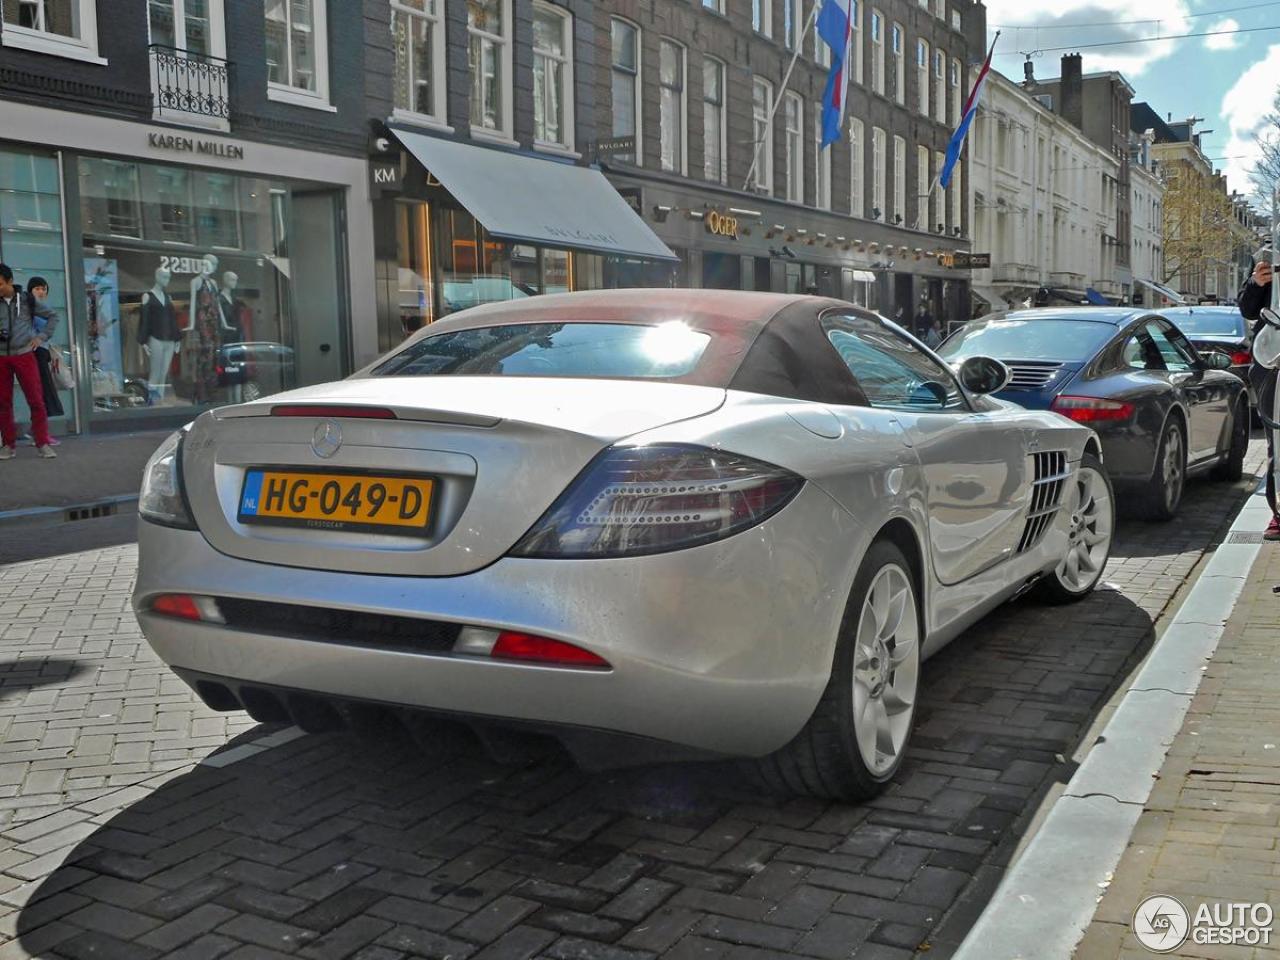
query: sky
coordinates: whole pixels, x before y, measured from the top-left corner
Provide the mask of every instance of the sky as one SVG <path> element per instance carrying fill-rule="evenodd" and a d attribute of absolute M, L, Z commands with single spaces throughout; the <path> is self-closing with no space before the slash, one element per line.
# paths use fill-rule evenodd
<path fill-rule="evenodd" d="M 1205 119 L 1198 125 L 1206 155 L 1227 174 L 1230 189 L 1251 193 L 1248 172 L 1257 153 L 1253 134 L 1280 92 L 1280 0 L 993 0 L 986 0 L 990 39 L 1001 29 L 993 66 L 1014 80 L 1021 81 L 1027 53 L 1031 54 L 1037 78 L 1059 77 L 1061 56 L 1076 50 L 1084 56 L 1084 71 L 1120 70 L 1136 92 L 1135 101 L 1147 101 L 1161 117 L 1179 120 L 1194 116 Z M 1089 44 L 1129 39 L 1176 38 L 1090 49 Z M 1178 38 L 1181 34 L 1220 33 L 1215 36 Z M 1230 34 L 1234 30 L 1255 31 Z"/>

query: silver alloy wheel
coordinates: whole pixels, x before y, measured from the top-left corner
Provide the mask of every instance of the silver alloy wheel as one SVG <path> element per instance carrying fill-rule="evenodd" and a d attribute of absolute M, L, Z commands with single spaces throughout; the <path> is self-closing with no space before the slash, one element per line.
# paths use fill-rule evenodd
<path fill-rule="evenodd" d="M 855 639 L 853 689 L 854 732 L 863 761 L 873 775 L 882 776 L 894 767 L 905 745 L 912 723 L 918 687 L 920 660 L 919 618 L 911 577 L 902 567 L 890 562 L 877 573 L 865 597 Z"/>
<path fill-rule="evenodd" d="M 1183 482 L 1183 469 L 1184 471 L 1181 430 L 1173 426 L 1166 435 L 1163 461 L 1161 466 L 1165 504 L 1169 510 L 1173 510 L 1180 500 Z"/>
<path fill-rule="evenodd" d="M 1096 469 L 1083 464 L 1077 473 L 1068 502 L 1070 513 L 1070 526 L 1067 551 L 1056 570 L 1057 578 L 1064 588 L 1073 593 L 1084 593 L 1092 588 L 1108 558 L 1113 534 L 1113 507 L 1108 486 Z"/>

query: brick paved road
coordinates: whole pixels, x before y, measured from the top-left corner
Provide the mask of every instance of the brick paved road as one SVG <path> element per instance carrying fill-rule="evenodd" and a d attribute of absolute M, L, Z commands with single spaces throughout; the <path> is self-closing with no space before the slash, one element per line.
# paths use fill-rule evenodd
<path fill-rule="evenodd" d="M 945 957 L 975 914 L 1045 794 L 1074 772 L 1069 757 L 1112 689 L 1153 640 L 1153 624 L 1235 509 L 1246 487 L 1195 483 L 1176 525 L 1124 524 L 1105 590 L 1070 612 L 1019 603 L 985 620 L 926 666 L 919 731 L 897 784 L 872 804 L 855 807 L 764 797 L 719 765 L 664 767 L 604 775 L 584 774 L 554 753 L 520 767 L 497 766 L 461 738 L 443 736 L 430 754 L 394 738 L 373 745 L 339 737 L 305 737 L 208 711 L 150 655 L 127 608 L 136 554 L 130 545 L 0 568 L 0 957 L 212 957 L 401 958 L 751 958 L 785 953 L 810 957 L 908 958 L 923 944 Z"/>

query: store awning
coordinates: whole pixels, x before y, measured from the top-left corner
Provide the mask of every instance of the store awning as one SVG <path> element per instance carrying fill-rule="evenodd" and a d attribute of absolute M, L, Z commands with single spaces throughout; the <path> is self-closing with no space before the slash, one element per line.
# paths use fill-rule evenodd
<path fill-rule="evenodd" d="M 875 283 L 877 278 L 872 271 L 855 269 L 853 272 L 853 280 L 856 282 L 871 283 Z"/>
<path fill-rule="evenodd" d="M 599 171 L 565 162 L 486 148 L 397 129 L 394 135 L 444 188 L 495 237 L 542 246 L 585 250 L 609 255 L 671 261 L 679 259 L 651 230 Z"/>
<path fill-rule="evenodd" d="M 1006 310 L 1009 304 L 997 290 L 989 286 L 978 284 L 972 284 L 970 288 L 971 295 L 988 304 L 992 309 Z"/>
<path fill-rule="evenodd" d="M 1152 280 L 1142 279 L 1138 279 L 1137 282 L 1169 300 L 1174 304 L 1185 304 L 1184 298 L 1174 290 L 1162 284 Z"/>

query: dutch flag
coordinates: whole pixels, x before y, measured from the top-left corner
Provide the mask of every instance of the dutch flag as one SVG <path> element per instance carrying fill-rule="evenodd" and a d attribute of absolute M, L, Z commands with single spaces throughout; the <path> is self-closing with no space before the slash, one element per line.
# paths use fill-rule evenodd
<path fill-rule="evenodd" d="M 948 146 L 943 167 L 938 181 L 943 189 L 948 188 L 951 177 L 962 150 L 970 127 L 976 113 L 981 92 L 990 71 L 996 41 L 994 40 L 964 108 L 961 121 Z M 996 40 L 1001 35 L 997 31 Z"/>
<path fill-rule="evenodd" d="M 817 21 L 818 34 L 831 50 L 831 67 L 823 98 L 823 127 L 822 148 L 826 147 L 840 140 L 847 101 L 847 81 L 845 69 L 850 51 L 852 33 L 853 13 L 857 0 L 824 0 Z"/>

